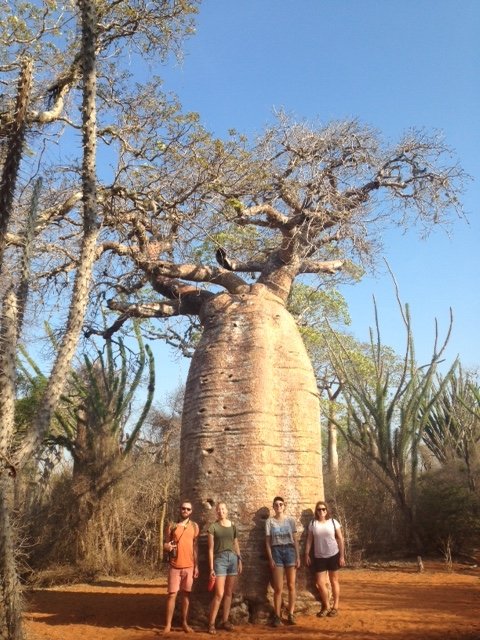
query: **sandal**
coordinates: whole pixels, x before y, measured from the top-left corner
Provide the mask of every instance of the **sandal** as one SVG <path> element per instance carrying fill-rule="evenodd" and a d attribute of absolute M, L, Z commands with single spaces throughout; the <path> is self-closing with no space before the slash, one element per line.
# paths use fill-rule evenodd
<path fill-rule="evenodd" d="M 212 635 L 216 635 L 216 629 L 214 625 L 212 625 L 208 627 L 208 634 Z"/>
<path fill-rule="evenodd" d="M 322 609 L 315 615 L 320 618 L 327 617 L 329 614 L 329 609 Z"/>
<path fill-rule="evenodd" d="M 334 617 L 338 615 L 338 610 L 336 608 L 332 608 L 328 613 L 328 617 Z"/>
<path fill-rule="evenodd" d="M 231 622 L 227 620 L 222 623 L 222 628 L 227 631 L 232 631 L 234 630 L 234 626 Z"/>
<path fill-rule="evenodd" d="M 275 627 L 284 626 L 280 617 L 274 614 L 272 622 L 272 626 Z"/>

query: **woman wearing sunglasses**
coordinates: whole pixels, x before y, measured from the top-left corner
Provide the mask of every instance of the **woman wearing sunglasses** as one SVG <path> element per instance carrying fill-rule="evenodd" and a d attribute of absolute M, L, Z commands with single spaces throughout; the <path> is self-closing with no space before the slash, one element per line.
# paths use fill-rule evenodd
<path fill-rule="evenodd" d="M 288 592 L 288 624 L 295 624 L 294 612 L 296 597 L 296 571 L 300 564 L 300 558 L 295 518 L 285 515 L 285 502 L 282 497 L 276 496 L 273 501 L 274 516 L 267 519 L 266 524 L 266 550 L 272 572 L 272 584 L 274 592 L 273 600 L 274 608 L 273 626 L 277 627 L 282 625 L 281 614 L 284 573 L 286 577 Z"/>
<path fill-rule="evenodd" d="M 323 501 L 318 501 L 315 507 L 315 518 L 309 523 L 305 552 L 305 564 L 312 567 L 315 572 L 315 580 L 321 601 L 321 610 L 317 613 L 317 617 L 332 617 L 338 614 L 340 590 L 338 575 L 339 568 L 345 566 L 344 541 L 340 523 L 330 515 L 327 504 Z M 328 586 L 328 579 L 331 585 L 334 606 L 330 609 Z M 309 556 L 313 541 L 313 559 Z"/>

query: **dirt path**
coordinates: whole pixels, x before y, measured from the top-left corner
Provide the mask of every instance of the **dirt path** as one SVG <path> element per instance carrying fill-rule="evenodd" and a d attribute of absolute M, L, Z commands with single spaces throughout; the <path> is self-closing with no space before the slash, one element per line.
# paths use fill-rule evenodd
<path fill-rule="evenodd" d="M 343 570 L 341 574 L 342 604 L 338 617 L 318 619 L 314 616 L 299 616 L 297 626 L 277 629 L 248 625 L 236 628 L 236 633 L 217 632 L 217 638 L 241 638 L 247 640 L 316 640 L 320 638 L 329 640 L 480 640 L 480 569 L 461 569 L 449 574 L 440 566 L 431 566 L 422 574 L 409 570 Z M 166 596 L 164 579 L 153 581 L 104 581 L 94 585 L 83 585 L 37 590 L 30 594 L 26 623 L 29 640 L 158 640 L 163 624 Z M 169 637 L 180 640 L 186 634 L 176 629 Z M 194 637 L 203 638 L 211 637 L 199 628 Z"/>

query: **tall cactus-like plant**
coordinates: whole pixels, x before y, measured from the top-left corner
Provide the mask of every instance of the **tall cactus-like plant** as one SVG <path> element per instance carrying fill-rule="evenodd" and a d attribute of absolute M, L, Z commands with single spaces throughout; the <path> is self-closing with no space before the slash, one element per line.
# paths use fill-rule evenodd
<path fill-rule="evenodd" d="M 28 291 L 28 272 L 30 260 L 30 251 L 33 241 L 34 225 L 39 189 L 35 187 L 32 201 L 23 253 L 21 283 L 16 293 L 12 284 L 7 290 L 2 303 L 2 315 L 0 327 L 0 639 L 19 640 L 23 638 L 21 595 L 21 589 L 16 567 L 14 533 L 11 523 L 10 510 L 11 478 L 16 476 L 16 462 L 11 459 L 15 427 L 15 397 L 16 375 L 15 367 L 17 342 L 21 329 Z M 11 216 L 17 179 L 23 151 L 26 133 L 26 120 L 32 85 L 33 61 L 28 57 L 23 60 L 18 86 L 14 117 L 10 125 L 7 148 L 3 164 L 0 186 L 0 272 L 2 272 L 3 258 L 6 245 L 6 233 Z"/>
<path fill-rule="evenodd" d="M 22 640 L 23 634 L 21 619 L 21 590 L 16 568 L 14 538 L 11 522 L 8 497 L 10 493 L 10 478 L 15 475 L 15 470 L 10 461 L 10 446 L 13 438 L 14 426 L 15 380 L 15 357 L 17 333 L 17 312 L 16 297 L 12 287 L 7 292 L 3 300 L 0 333 L 0 639 L 5 640 Z"/>
<path fill-rule="evenodd" d="M 69 409 L 65 412 L 57 411 L 55 415 L 65 432 L 61 435 L 71 442 L 68 447 L 75 458 L 74 435 L 76 431 L 75 426 L 78 416 L 79 407 L 89 416 L 88 429 L 94 432 L 107 428 L 108 432 L 118 438 L 122 429 L 125 417 L 142 378 L 146 363 L 148 358 L 149 376 L 146 399 L 141 413 L 128 437 L 122 444 L 122 456 L 128 455 L 135 442 L 153 401 L 155 380 L 154 359 L 150 347 L 144 344 L 138 329 L 136 332 L 139 349 L 139 362 L 132 381 L 128 380 L 128 361 L 126 349 L 122 340 L 118 340 L 120 361 L 120 366 L 116 365 L 111 341 L 107 340 L 105 349 L 107 357 L 98 349 L 96 361 L 92 362 L 88 355 L 84 355 L 85 368 L 83 373 L 72 372 L 71 377 L 73 395 L 62 395 L 62 401 Z M 59 442 L 67 446 L 64 438 Z M 55 435 L 50 435 L 50 439 L 55 439 Z"/>
<path fill-rule="evenodd" d="M 74 461 L 72 482 L 75 499 L 75 505 L 76 561 L 83 562 L 90 556 L 102 559 L 102 567 L 107 569 L 112 561 L 108 556 L 109 542 L 107 533 L 103 532 L 103 539 L 98 543 L 99 522 L 104 509 L 104 496 L 121 478 L 126 468 L 126 464 L 152 403 L 154 391 L 154 362 L 153 355 L 148 345 L 144 346 L 138 330 L 139 360 L 132 377 L 128 370 L 129 366 L 127 352 L 123 342 L 119 340 L 119 354 L 115 359 L 111 341 L 107 341 L 104 353 L 98 349 L 95 362 L 85 355 L 83 370 L 71 373 L 70 394 L 62 397 L 62 408 L 56 412 L 56 427 L 52 431 L 46 441 L 66 447 L 70 452 Z M 148 360 L 148 384 L 146 398 L 142 409 L 128 436 L 124 434 L 125 421 L 133 399 L 143 376 Z"/>
<path fill-rule="evenodd" d="M 419 449 L 427 423 L 427 415 L 436 404 L 454 368 L 453 366 L 440 386 L 435 385 L 437 368 L 447 343 L 450 330 L 442 346 L 435 344 L 431 360 L 424 366 L 418 366 L 416 361 L 409 309 L 400 307 L 406 330 L 407 339 L 402 368 L 399 372 L 393 370 L 385 356 L 380 337 L 378 315 L 375 307 L 376 334 L 371 330 L 371 347 L 370 358 L 373 366 L 368 378 L 361 372 L 340 340 L 331 344 L 330 355 L 333 366 L 343 385 L 343 394 L 347 409 L 346 420 L 336 422 L 352 451 L 382 483 L 389 491 L 405 519 L 410 539 L 419 551 L 421 544 L 416 525 L 416 489 L 419 459 Z"/>
<path fill-rule="evenodd" d="M 88 302 L 89 289 L 96 255 L 96 247 L 99 230 L 97 211 L 96 176 L 96 54 L 97 32 L 97 0 L 78 0 L 82 35 L 81 55 L 83 90 L 82 116 L 83 146 L 82 180 L 83 200 L 83 234 L 80 255 L 78 261 L 66 326 L 38 412 L 34 427 L 23 443 L 22 454 L 23 459 L 28 459 L 46 436 L 53 415 L 63 390 L 76 349 L 81 332 Z"/>
<path fill-rule="evenodd" d="M 464 464 L 469 488 L 473 493 L 477 490 L 478 462 L 480 454 L 480 392 L 475 380 L 459 366 L 450 377 L 445 385 L 442 378 L 438 378 L 437 385 L 442 385 L 443 389 L 436 404 L 429 411 L 425 411 L 426 426 L 423 435 L 423 441 L 429 450 L 443 466 L 453 461 L 459 461 Z"/>
<path fill-rule="evenodd" d="M 30 269 L 36 222 L 38 211 L 39 197 L 42 184 L 41 177 L 35 181 L 26 220 L 21 260 L 20 280 L 17 291 L 18 316 L 17 317 L 17 328 L 18 336 L 21 336 L 25 311 L 29 289 L 30 273 Z"/>
<path fill-rule="evenodd" d="M 7 141 L 7 149 L 2 171 L 0 186 L 0 270 L 3 262 L 3 256 L 6 244 L 6 234 L 9 220 L 11 216 L 13 201 L 24 144 L 26 132 L 26 119 L 32 84 L 33 68 L 33 60 L 27 56 L 22 62 L 21 70 L 18 85 L 14 116 L 10 128 L 10 134 Z"/>

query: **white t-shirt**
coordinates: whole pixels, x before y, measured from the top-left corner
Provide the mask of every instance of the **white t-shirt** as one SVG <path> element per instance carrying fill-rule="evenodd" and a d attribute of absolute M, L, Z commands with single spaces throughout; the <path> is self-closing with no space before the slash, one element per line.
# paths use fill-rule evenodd
<path fill-rule="evenodd" d="M 319 558 L 328 558 L 336 555 L 339 551 L 338 543 L 335 537 L 335 529 L 340 529 L 341 527 L 337 520 L 330 518 L 324 522 L 314 519 L 309 525 L 309 531 L 311 531 L 313 535 L 314 549 L 314 557 Z"/>

